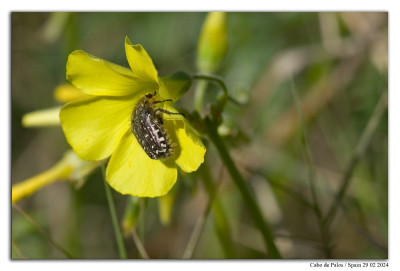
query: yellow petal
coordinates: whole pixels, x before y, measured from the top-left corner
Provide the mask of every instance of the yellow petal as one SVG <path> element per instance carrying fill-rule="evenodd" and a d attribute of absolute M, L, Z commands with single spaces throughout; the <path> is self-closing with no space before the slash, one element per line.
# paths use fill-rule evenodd
<path fill-rule="evenodd" d="M 68 142 L 76 153 L 82 158 L 86 160 L 100 160 L 109 157 L 116 148 L 121 138 L 126 131 L 130 129 L 130 121 L 134 106 L 136 103 L 138 96 L 130 96 L 126 97 L 93 97 L 71 102 L 67 104 L 61 109 L 60 116 L 61 124 L 65 135 Z"/>
<path fill-rule="evenodd" d="M 200 165 L 204 162 L 204 157 L 206 150 L 205 146 L 197 135 L 195 130 L 191 126 L 187 120 L 181 115 L 173 115 L 163 114 L 164 126 L 172 141 L 178 145 L 174 147 L 174 157 L 175 161 L 183 171 L 187 172 L 191 172 L 197 170 Z M 166 110 L 172 112 L 179 112 L 166 102 L 163 107 Z"/>
<path fill-rule="evenodd" d="M 154 66 L 152 60 L 144 48 L 139 44 L 134 46 L 130 41 L 127 36 L 125 39 L 125 46 L 126 56 L 134 76 L 140 78 L 145 81 L 158 82 L 158 78 L 157 71 Z M 148 89 L 148 91 L 155 90 L 155 88 L 151 89 Z"/>
<path fill-rule="evenodd" d="M 141 91 L 147 91 L 159 88 L 158 87 L 158 81 L 140 77 L 128 69 L 88 54 L 82 51 L 74 51 L 69 55 L 66 69 L 67 69 L 66 77 L 72 84 L 88 95 L 109 96 L 122 96 Z"/>
<path fill-rule="evenodd" d="M 128 131 L 123 137 L 118 147 L 112 155 L 106 171 L 106 178 L 111 187 L 120 193 L 124 194 L 128 194 L 141 197 L 156 197 L 164 195 L 170 190 L 176 181 L 177 177 L 177 170 L 173 162 L 168 159 L 164 161 L 150 159 L 138 143 L 132 132 Z"/>
<path fill-rule="evenodd" d="M 191 77 L 187 74 L 183 72 L 178 72 L 169 76 L 160 78 L 159 83 L 160 83 L 160 87 L 159 92 L 161 97 L 165 99 L 172 99 L 174 103 L 175 102 L 188 91 L 191 86 L 192 82 Z"/>

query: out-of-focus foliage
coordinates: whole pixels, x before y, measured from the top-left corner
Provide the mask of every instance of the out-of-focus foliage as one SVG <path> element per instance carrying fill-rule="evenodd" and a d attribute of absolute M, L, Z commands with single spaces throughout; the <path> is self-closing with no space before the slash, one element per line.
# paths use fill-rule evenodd
<path fill-rule="evenodd" d="M 307 204 L 312 202 L 309 182 L 310 174 L 301 134 L 301 126 L 306 130 L 306 143 L 310 149 L 317 201 L 323 215 L 328 211 L 347 167 L 380 98 L 388 90 L 388 20 L 387 13 L 227 13 L 228 51 L 217 72 L 224 78 L 231 96 L 247 104 L 240 106 L 229 103 L 224 113 L 223 131 L 233 159 L 252 189 L 275 234 L 275 241 L 284 258 L 327 258 L 316 212 Z M 49 13 L 17 13 L 11 15 L 11 36 L 12 184 L 26 179 L 52 166 L 69 148 L 60 127 L 36 128 L 22 128 L 21 117 L 28 112 L 60 105 L 54 98 L 54 89 L 65 82 L 65 66 L 68 54 L 78 49 L 127 67 L 123 45 L 125 36 L 143 45 L 152 57 L 160 76 L 168 75 L 180 70 L 195 74 L 197 44 L 206 13 L 69 13 L 55 16 Z M 330 258 L 387 258 L 388 234 L 388 119 L 385 113 L 350 178 L 350 183 L 337 214 L 329 224 L 329 241 L 332 246 Z M 50 237 L 77 258 L 119 258 L 100 171 L 98 169 L 79 190 L 65 182 L 56 183 L 41 190 L 18 204 Z M 144 226 L 138 233 L 150 258 L 181 258 L 198 219 L 207 207 L 208 197 L 196 174 L 179 174 L 169 224 L 160 222 L 157 199 L 150 199 L 140 206 L 144 211 L 136 224 Z M 229 224 L 235 252 L 238 258 L 265 258 L 265 250 L 259 233 L 250 220 L 239 193 L 221 163 L 212 146 L 206 156 L 213 177 L 218 180 L 217 191 L 219 201 Z M 21 214 L 12 209 L 12 258 L 66 258 L 63 254 Z M 193 258 L 225 258 L 214 225 L 215 218 L 212 212 L 206 219 L 206 223 Z M 129 258 L 138 258 L 140 254 L 129 236 L 124 239 Z M 193 91 L 189 91 L 177 104 L 188 111 L 192 110 Z M 114 193 L 119 218 L 123 217 L 127 197 Z M 205 104 L 215 100 L 219 87 L 209 83 Z M 293 92 L 297 93 L 304 123 L 300 122 Z"/>

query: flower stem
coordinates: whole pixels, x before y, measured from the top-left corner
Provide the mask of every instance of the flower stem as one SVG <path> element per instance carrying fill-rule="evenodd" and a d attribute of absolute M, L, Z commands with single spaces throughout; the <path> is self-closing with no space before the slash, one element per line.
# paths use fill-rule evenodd
<path fill-rule="evenodd" d="M 214 181 L 207 163 L 205 160 L 200 170 L 200 173 L 205 187 L 208 194 L 212 210 L 214 216 L 214 220 L 215 228 L 223 250 L 227 258 L 236 258 L 234 247 L 231 238 L 231 233 L 223 207 L 217 193 L 217 188 Z"/>
<path fill-rule="evenodd" d="M 209 81 L 212 81 L 218 83 L 223 90 L 225 94 L 228 94 L 228 91 L 226 86 L 222 78 L 218 77 L 220 76 L 205 74 L 193 74 L 192 77 L 194 79 L 201 79 Z"/>
<path fill-rule="evenodd" d="M 116 240 L 120 257 L 122 259 L 127 259 L 127 255 L 120 228 L 118 221 L 115 207 L 112 196 L 111 190 L 105 178 L 105 173 L 104 166 L 102 166 L 103 179 L 105 187 L 106 196 L 109 208 L 113 226 Z"/>
<path fill-rule="evenodd" d="M 193 105 L 195 110 L 201 114 L 203 110 L 203 107 L 204 95 L 208 84 L 207 81 L 200 81 L 196 86 L 194 99 L 194 103 Z"/>
<path fill-rule="evenodd" d="M 207 129 L 208 134 L 211 140 L 217 149 L 220 156 L 227 169 L 231 176 L 231 177 L 238 188 L 241 194 L 253 220 L 258 227 L 261 232 L 268 251 L 271 258 L 281 258 L 280 252 L 278 250 L 274 242 L 273 235 L 269 226 L 264 219 L 260 209 L 255 199 L 247 186 L 245 181 L 239 172 L 234 163 L 222 139 L 218 134 L 216 125 L 208 118 L 206 118 L 205 122 Z"/>
<path fill-rule="evenodd" d="M 205 80 L 217 83 L 222 89 L 224 91 L 224 95 L 227 96 L 230 101 L 238 105 L 242 104 L 237 101 L 229 96 L 228 90 L 224 81 L 221 77 L 215 75 L 203 74 L 193 74 L 191 79 L 196 79 Z M 196 90 L 194 101 L 194 107 L 198 112 L 202 112 L 202 108 L 205 90 L 206 90 L 207 85 L 206 81 L 203 85 L 200 81 Z"/>

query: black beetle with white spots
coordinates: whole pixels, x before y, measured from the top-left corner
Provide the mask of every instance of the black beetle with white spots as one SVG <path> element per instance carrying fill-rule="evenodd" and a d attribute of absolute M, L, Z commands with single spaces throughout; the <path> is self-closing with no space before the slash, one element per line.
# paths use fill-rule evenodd
<path fill-rule="evenodd" d="M 163 121 L 160 114 L 165 113 L 171 115 L 184 115 L 181 113 L 174 113 L 160 108 L 156 108 L 154 104 L 165 102 L 172 102 L 172 100 L 152 101 L 150 100 L 156 95 L 155 94 L 148 94 L 139 100 L 132 113 L 131 124 L 132 131 L 140 145 L 149 157 L 156 160 L 163 159 L 170 157 L 173 151 L 169 137 L 163 127 Z"/>

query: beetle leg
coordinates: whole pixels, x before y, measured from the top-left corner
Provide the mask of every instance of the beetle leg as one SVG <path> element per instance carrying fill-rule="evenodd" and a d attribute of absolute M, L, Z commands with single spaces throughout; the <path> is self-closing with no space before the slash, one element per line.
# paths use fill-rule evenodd
<path fill-rule="evenodd" d="M 171 112 L 160 108 L 156 108 L 158 109 L 155 109 L 155 114 L 157 114 L 159 112 L 164 113 L 170 115 L 181 115 L 186 118 L 186 117 L 183 113 L 179 113 Z"/>
<path fill-rule="evenodd" d="M 154 104 L 166 102 L 169 101 L 167 102 L 172 102 L 172 100 L 170 99 L 166 99 L 168 100 L 156 101 L 150 103 Z"/>

